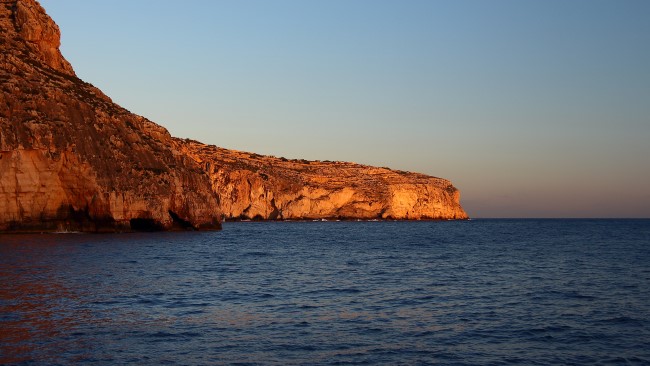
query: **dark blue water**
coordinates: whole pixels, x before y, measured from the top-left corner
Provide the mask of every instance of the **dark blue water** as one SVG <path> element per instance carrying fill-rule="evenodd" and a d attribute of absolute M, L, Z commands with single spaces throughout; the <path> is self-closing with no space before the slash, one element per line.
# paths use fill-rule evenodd
<path fill-rule="evenodd" d="M 101 235 L 60 235 L 0 236 L 0 364 L 152 364 L 422 364 L 450 365 L 563 364 L 650 364 L 650 220 L 477 220 L 466 222 L 334 222 L 312 223 L 229 223 L 222 232 Z"/>

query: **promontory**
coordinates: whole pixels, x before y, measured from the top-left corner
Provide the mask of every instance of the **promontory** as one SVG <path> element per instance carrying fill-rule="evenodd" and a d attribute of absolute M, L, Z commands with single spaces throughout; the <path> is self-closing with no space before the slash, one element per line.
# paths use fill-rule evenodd
<path fill-rule="evenodd" d="M 424 175 L 350 163 L 292 160 L 225 149 L 191 140 L 175 138 L 164 128 L 119 106 L 97 88 L 77 77 L 72 67 L 60 52 L 60 30 L 36 0 L 0 0 L 0 232 L 88 231 L 93 232 L 220 229 L 222 220 L 235 219 L 287 220 L 291 219 L 467 219 L 459 203 L 459 192 L 449 181 Z"/>

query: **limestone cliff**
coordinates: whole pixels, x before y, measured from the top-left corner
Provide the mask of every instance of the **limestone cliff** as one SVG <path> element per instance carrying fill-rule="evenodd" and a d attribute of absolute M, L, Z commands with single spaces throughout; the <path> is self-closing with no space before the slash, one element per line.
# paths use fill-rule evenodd
<path fill-rule="evenodd" d="M 316 162 L 290 160 L 218 148 L 194 141 L 172 138 L 166 129 L 115 104 L 97 88 L 77 78 L 72 68 L 59 51 L 60 31 L 36 0 L 0 0 L 0 231 L 47 231 L 66 230 L 99 231 L 195 229 L 219 229 L 221 219 L 311 219 L 330 218 L 353 219 L 463 219 L 468 218 L 459 204 L 459 192 L 449 181 L 424 175 L 342 162 Z"/>
<path fill-rule="evenodd" d="M 208 177 L 198 164 L 178 151 L 167 130 L 142 117 L 133 114 L 115 104 L 98 89 L 76 77 L 72 68 L 59 51 L 60 38 L 59 29 L 36 0 L 0 0 L 0 178 L 0 231 L 37 231 L 70 230 L 95 231 L 180 229 L 196 228 L 219 229 L 219 208 Z"/>
<path fill-rule="evenodd" d="M 219 197 L 220 207 L 226 219 L 403 219 L 411 220 L 430 219 L 468 219 L 459 203 L 459 192 L 449 181 L 421 174 L 391 170 L 352 163 L 291 160 L 225 149 L 191 140 L 175 139 L 178 148 L 203 166 L 210 176 L 213 188 Z"/>

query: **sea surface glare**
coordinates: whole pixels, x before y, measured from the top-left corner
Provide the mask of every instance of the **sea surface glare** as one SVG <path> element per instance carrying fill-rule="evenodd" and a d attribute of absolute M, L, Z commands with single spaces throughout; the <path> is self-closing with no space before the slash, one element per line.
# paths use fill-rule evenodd
<path fill-rule="evenodd" d="M 476 220 L 457 222 L 303 222 L 225 223 L 223 232 L 204 232 L 98 235 L 0 235 L 0 364 L 51 365 L 93 364 L 104 365 L 322 364 L 487 365 L 650 365 L 650 220 Z"/>

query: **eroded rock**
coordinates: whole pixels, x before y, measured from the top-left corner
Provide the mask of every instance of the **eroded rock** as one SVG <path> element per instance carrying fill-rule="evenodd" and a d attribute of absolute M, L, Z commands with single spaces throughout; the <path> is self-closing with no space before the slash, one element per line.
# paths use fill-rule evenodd
<path fill-rule="evenodd" d="M 398 171 L 345 162 L 328 162 L 285 159 L 225 149 L 203 144 L 196 141 L 175 139 L 179 149 L 199 163 L 210 175 L 214 191 L 218 195 L 221 209 L 225 219 L 387 219 L 409 220 L 436 219 L 468 219 L 459 202 L 460 192 L 447 180 L 416 173 Z"/>

